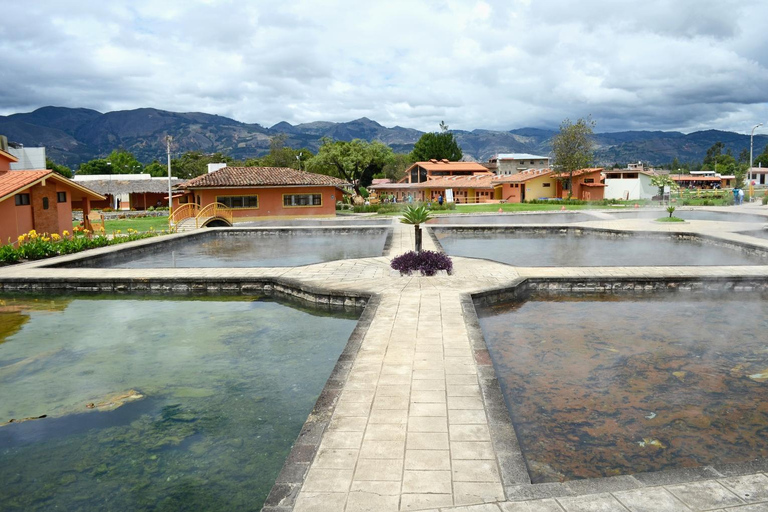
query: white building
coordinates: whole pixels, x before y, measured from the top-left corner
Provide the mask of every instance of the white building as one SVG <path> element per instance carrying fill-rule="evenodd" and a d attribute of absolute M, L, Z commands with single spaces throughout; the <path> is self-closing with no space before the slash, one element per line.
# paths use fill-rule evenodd
<path fill-rule="evenodd" d="M 606 186 L 604 194 L 604 199 L 634 200 L 645 199 L 649 199 L 658 194 L 658 187 L 651 184 L 651 180 L 654 175 L 652 172 L 634 169 L 613 169 L 604 171 L 605 180 L 604 181 Z"/>
<path fill-rule="evenodd" d="M 46 169 L 46 155 L 44 147 L 26 148 L 19 144 L 9 143 L 8 152 L 17 158 L 18 162 L 11 163 L 11 170 L 42 170 Z"/>
<path fill-rule="evenodd" d="M 494 170 L 497 175 L 512 175 L 524 170 L 533 169 L 549 169 L 549 158 L 547 157 L 522 153 L 501 153 L 489 159 L 489 169 Z"/>

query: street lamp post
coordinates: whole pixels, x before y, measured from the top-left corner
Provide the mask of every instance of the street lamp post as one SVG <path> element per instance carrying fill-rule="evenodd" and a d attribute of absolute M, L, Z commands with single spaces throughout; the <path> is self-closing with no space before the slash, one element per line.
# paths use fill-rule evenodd
<path fill-rule="evenodd" d="M 166 135 L 167 155 L 168 182 L 169 216 L 169 220 L 172 215 L 172 193 L 171 186 L 172 188 L 171 171 L 171 157 L 170 146 L 172 138 L 170 135 Z"/>
<path fill-rule="evenodd" d="M 750 142 L 750 156 L 748 176 L 749 181 L 748 186 L 751 183 L 752 179 L 753 154 L 753 138 L 755 130 L 764 123 L 759 123 L 753 127 L 751 131 Z"/>

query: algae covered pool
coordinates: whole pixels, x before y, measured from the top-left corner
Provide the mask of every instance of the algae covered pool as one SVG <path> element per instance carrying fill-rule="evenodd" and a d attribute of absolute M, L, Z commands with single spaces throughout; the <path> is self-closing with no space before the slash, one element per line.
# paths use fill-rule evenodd
<path fill-rule="evenodd" d="M 0 507 L 6 510 L 91 509 L 128 510 L 258 510 L 273 484 L 297 436 L 354 329 L 359 313 L 305 308 L 286 302 L 235 299 L 231 300 L 97 300 L 69 297 L 27 299 L 0 296 L 0 461 Z"/>
<path fill-rule="evenodd" d="M 477 307 L 480 324 L 534 483 L 609 476 L 722 463 L 744 462 L 768 455 L 768 350 L 764 344 L 768 327 L 768 296 L 742 293 L 724 294 L 679 293 L 642 296 L 532 297 L 529 301 Z"/>

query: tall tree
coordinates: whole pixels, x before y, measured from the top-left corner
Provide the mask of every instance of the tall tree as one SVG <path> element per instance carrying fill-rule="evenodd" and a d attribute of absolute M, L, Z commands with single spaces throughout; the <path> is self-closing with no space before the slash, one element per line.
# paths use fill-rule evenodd
<path fill-rule="evenodd" d="M 595 123 L 590 116 L 586 118 L 579 118 L 574 124 L 567 118 L 560 124 L 560 132 L 552 138 L 552 150 L 554 157 L 554 168 L 555 174 L 562 182 L 567 182 L 568 198 L 572 196 L 572 185 L 573 172 L 589 166 L 593 159 L 593 150 L 594 146 L 593 133 Z"/>
<path fill-rule="evenodd" d="M 702 163 L 702 168 L 708 170 L 714 171 L 717 163 L 717 158 L 721 156 L 724 145 L 722 142 L 715 142 L 707 151 L 704 159 Z"/>
<path fill-rule="evenodd" d="M 231 164 L 235 163 L 232 158 L 219 152 L 211 154 L 207 154 L 197 151 L 187 151 L 178 158 L 171 161 L 172 175 L 182 179 L 190 179 L 207 173 L 207 164 L 212 163 L 224 163 Z"/>
<path fill-rule="evenodd" d="M 763 152 L 759 155 L 755 156 L 753 161 L 753 165 L 757 167 L 768 167 L 768 143 Z"/>
<path fill-rule="evenodd" d="M 410 158 L 409 154 L 403 153 L 395 153 L 391 161 L 385 165 L 382 171 L 382 177 L 389 179 L 391 181 L 396 182 L 405 176 L 405 170 L 413 163 Z"/>
<path fill-rule="evenodd" d="M 295 149 L 287 145 L 288 135 L 282 133 L 274 136 L 270 140 L 270 152 L 259 160 L 259 165 L 271 167 L 285 167 L 303 170 L 305 163 L 314 155 L 308 148 Z"/>
<path fill-rule="evenodd" d="M 367 187 L 371 182 L 374 174 L 380 173 L 386 164 L 392 160 L 393 156 L 392 150 L 386 145 L 378 141 L 369 142 L 359 139 L 354 139 L 350 141 L 334 141 L 325 137 L 317 154 L 307 162 L 307 166 L 310 171 L 324 174 L 333 175 L 345 180 L 353 186 L 356 192 L 360 193 L 360 187 Z"/>
<path fill-rule="evenodd" d="M 431 159 L 457 161 L 461 160 L 463 153 L 456 140 L 454 134 L 448 131 L 448 126 L 441 120 L 440 127 L 440 132 L 436 133 L 431 132 L 423 134 L 415 144 L 410 156 L 412 162 L 427 161 Z"/>

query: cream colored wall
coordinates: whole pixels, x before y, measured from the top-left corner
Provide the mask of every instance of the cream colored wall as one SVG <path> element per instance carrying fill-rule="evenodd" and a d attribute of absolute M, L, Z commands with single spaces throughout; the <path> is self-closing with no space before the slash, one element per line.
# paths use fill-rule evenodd
<path fill-rule="evenodd" d="M 541 198 L 552 198 L 556 197 L 556 180 L 549 176 L 543 176 L 534 178 L 525 182 L 525 197 L 526 201 Z M 550 183 L 549 187 L 544 187 L 544 183 Z"/>

